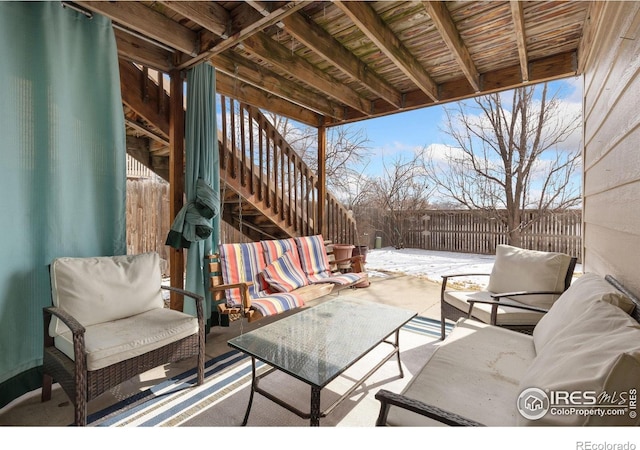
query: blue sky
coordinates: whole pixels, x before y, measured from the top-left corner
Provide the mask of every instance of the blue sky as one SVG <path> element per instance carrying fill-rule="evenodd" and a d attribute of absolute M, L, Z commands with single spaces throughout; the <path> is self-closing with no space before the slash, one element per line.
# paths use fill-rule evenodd
<path fill-rule="evenodd" d="M 371 150 L 370 161 L 365 171 L 369 176 L 380 176 L 383 172 L 383 163 L 391 164 L 392 160 L 399 154 L 410 156 L 417 150 L 435 144 L 442 144 L 447 143 L 447 138 L 441 130 L 445 117 L 444 106 L 453 107 L 454 103 L 446 105 L 438 105 L 416 110 L 399 113 L 384 117 L 365 120 L 352 125 L 358 128 L 364 128 L 369 141 L 369 146 Z M 571 78 L 550 83 L 550 90 L 560 89 L 560 98 L 574 106 L 581 105 L 582 91 L 581 87 L 582 83 L 579 78 Z M 579 142 L 573 142 L 569 145 L 579 145 Z"/>

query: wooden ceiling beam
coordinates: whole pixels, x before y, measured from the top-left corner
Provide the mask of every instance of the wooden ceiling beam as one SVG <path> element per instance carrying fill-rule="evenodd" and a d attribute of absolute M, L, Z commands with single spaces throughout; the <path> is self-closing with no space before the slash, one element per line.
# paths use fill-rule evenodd
<path fill-rule="evenodd" d="M 417 87 L 435 101 L 438 101 L 438 86 L 424 68 L 399 39 L 377 14 L 373 8 L 366 2 L 342 1 L 337 1 L 333 3 L 340 8 L 363 33 L 408 77 L 415 83 Z"/>
<path fill-rule="evenodd" d="M 92 11 L 103 15 L 109 18 L 115 23 L 125 27 L 178 51 L 194 56 L 198 54 L 199 46 L 199 37 L 197 33 L 138 2 L 128 1 L 115 2 L 107 1 L 79 1 L 78 4 Z"/>
<path fill-rule="evenodd" d="M 299 85 L 276 73 L 240 56 L 234 52 L 228 52 L 214 56 L 209 59 L 218 71 L 222 71 L 231 77 L 253 85 L 273 95 L 287 99 L 292 102 L 307 107 L 316 112 L 340 120 L 344 117 L 344 107 L 333 102 L 327 97 L 314 92 L 302 90 Z"/>
<path fill-rule="evenodd" d="M 242 41 L 241 45 L 244 50 L 265 60 L 304 83 L 322 92 L 340 102 L 366 114 L 371 113 L 372 103 L 350 88 L 313 65 L 306 60 L 262 33 L 258 33 Z"/>
<path fill-rule="evenodd" d="M 230 15 L 226 9 L 216 2 L 210 1 L 205 2 L 191 1 L 160 1 L 161 4 L 185 17 L 224 39 L 228 38 L 232 33 L 232 25 Z"/>
<path fill-rule="evenodd" d="M 279 115 L 291 118 L 305 124 L 315 127 L 321 122 L 321 116 L 304 107 L 267 93 L 263 90 L 257 88 L 251 84 L 245 83 L 227 75 L 221 71 L 216 71 L 216 91 L 221 94 L 236 99 L 240 101 L 269 111 Z"/>
<path fill-rule="evenodd" d="M 301 42 L 349 76 L 363 84 L 372 92 L 386 100 L 397 108 L 402 108 L 402 97 L 401 93 L 384 81 L 371 70 L 358 58 L 316 23 L 308 19 L 301 14 L 293 14 L 282 21 L 287 31 Z"/>
<path fill-rule="evenodd" d="M 171 70 L 173 66 L 172 61 L 173 53 L 131 35 L 115 28 L 114 32 L 118 54 L 120 58 L 147 66 L 158 70 L 167 73 Z"/>
<path fill-rule="evenodd" d="M 200 17 L 197 9 L 185 7 L 181 2 L 170 2 L 166 5 L 175 10 L 189 19 L 194 21 L 208 30 L 221 37 L 221 39 L 211 43 L 200 50 L 198 55 L 181 63 L 178 68 L 182 70 L 193 66 L 205 59 L 216 54 L 222 53 L 240 43 L 245 39 L 280 21 L 289 15 L 294 13 L 310 2 L 304 1 L 292 1 L 263 15 L 261 13 L 258 19 L 244 25 L 241 29 L 225 38 L 224 35 L 228 32 L 227 28 L 223 33 L 219 33 L 220 27 L 208 20 L 204 20 Z M 232 21 L 230 15 L 225 9 L 224 21 L 228 22 Z"/>
<path fill-rule="evenodd" d="M 475 92 L 480 92 L 480 76 L 468 50 L 459 33 L 444 2 L 438 1 L 424 1 L 421 3 L 431 18 L 442 39 L 456 61 Z"/>
<path fill-rule="evenodd" d="M 608 27 L 601 27 L 600 23 L 602 19 L 605 8 L 612 6 L 607 2 L 594 1 L 590 3 L 582 35 L 578 47 L 578 72 L 583 73 L 586 66 L 593 53 L 594 43 L 599 41 L 599 36 L 596 36 L 597 31 L 603 32 Z"/>
<path fill-rule="evenodd" d="M 571 51 L 529 62 L 531 78 L 529 84 L 538 83 L 575 76 L 577 72 L 576 51 Z M 510 67 L 489 72 L 483 74 L 483 88 L 482 95 L 498 92 L 523 86 L 519 64 Z M 441 97 L 440 104 L 463 100 L 479 96 L 473 90 L 465 78 L 461 78 L 440 84 Z M 332 126 L 359 121 L 369 118 L 385 116 L 397 112 L 386 103 L 380 100 L 376 102 L 375 114 L 365 115 L 353 110 L 346 110 L 347 118 L 341 122 L 334 122 L 327 118 L 326 126 Z M 436 103 L 421 90 L 416 90 L 405 94 L 405 110 L 412 110 L 435 105 Z"/>
<path fill-rule="evenodd" d="M 523 82 L 528 82 L 529 80 L 528 58 L 526 46 L 526 35 L 524 21 L 524 16 L 522 3 L 518 0 L 511 0 L 510 5 L 512 14 L 519 57 L 521 69 L 522 79 Z"/>

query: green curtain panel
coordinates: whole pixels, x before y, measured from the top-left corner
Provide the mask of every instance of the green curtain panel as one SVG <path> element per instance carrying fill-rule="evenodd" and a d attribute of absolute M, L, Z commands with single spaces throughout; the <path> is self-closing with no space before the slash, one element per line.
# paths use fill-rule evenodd
<path fill-rule="evenodd" d="M 126 250 L 125 200 L 126 194 L 125 135 L 116 46 L 110 20 L 96 15 L 91 19 L 56 2 L 0 2 L 0 157 L 2 172 L 0 179 L 0 229 L 2 233 L 2 250 L 0 254 L 0 408 L 25 392 L 39 387 L 43 337 L 42 308 L 51 304 L 48 266 L 55 257 L 125 254 Z"/>
<path fill-rule="evenodd" d="M 202 63 L 187 71 L 187 84 L 185 130 L 185 149 L 186 157 L 185 192 L 187 201 L 195 205 L 205 223 L 199 226 L 202 231 L 200 236 L 192 238 L 187 252 L 186 289 L 205 296 L 205 317 L 210 318 L 212 303 L 209 288 L 209 273 L 205 257 L 212 252 L 217 252 L 220 232 L 220 187 L 219 154 L 217 134 L 215 69 L 208 63 Z M 194 300 L 185 298 L 184 312 L 196 315 Z"/>

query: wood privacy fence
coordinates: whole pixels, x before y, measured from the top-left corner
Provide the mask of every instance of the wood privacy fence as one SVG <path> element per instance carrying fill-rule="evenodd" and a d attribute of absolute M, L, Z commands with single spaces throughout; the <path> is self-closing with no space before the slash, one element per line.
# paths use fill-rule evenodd
<path fill-rule="evenodd" d="M 506 228 L 480 211 L 458 210 L 431 210 L 422 214 L 420 230 L 415 228 L 405 233 L 404 246 L 432 250 L 472 253 L 477 254 L 494 254 L 497 244 L 508 244 L 508 234 Z M 522 237 L 522 248 L 544 251 L 562 252 L 577 257 L 580 263 L 582 256 L 581 231 L 582 215 L 581 210 L 570 210 L 557 213 L 547 213 L 524 231 Z M 525 219 L 532 219 L 535 213 L 530 211 Z"/>
<path fill-rule="evenodd" d="M 127 185 L 126 217 L 127 223 L 127 254 L 136 254 L 154 251 L 158 252 L 161 258 L 168 260 L 169 256 L 169 247 L 164 244 L 171 224 L 171 219 L 169 211 L 169 187 L 168 183 L 150 178 L 127 178 Z"/>
<path fill-rule="evenodd" d="M 157 177 L 145 178 L 143 174 L 140 178 L 130 176 L 127 180 L 127 196 L 126 209 L 127 231 L 127 254 L 136 254 L 154 251 L 159 253 L 160 257 L 169 261 L 169 246 L 165 245 L 166 238 L 172 222 L 169 210 L 169 184 Z M 249 240 L 238 231 L 222 220 L 220 233 L 223 242 L 245 242 Z"/>

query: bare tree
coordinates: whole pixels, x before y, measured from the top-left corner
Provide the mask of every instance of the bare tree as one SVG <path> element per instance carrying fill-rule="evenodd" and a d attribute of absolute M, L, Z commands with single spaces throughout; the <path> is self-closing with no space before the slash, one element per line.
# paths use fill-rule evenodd
<path fill-rule="evenodd" d="M 366 181 L 362 174 L 368 162 L 369 150 L 369 141 L 365 129 L 350 125 L 343 126 L 331 127 L 327 129 L 327 143 L 325 165 L 327 184 L 328 188 L 343 202 L 350 206 L 362 196 L 361 188 Z M 288 118 L 265 112 L 278 131 L 311 169 L 317 173 L 318 169 L 318 129 L 293 123 Z"/>
<path fill-rule="evenodd" d="M 470 103 L 458 103 L 456 107 L 446 109 L 446 133 L 453 138 L 455 146 L 449 147 L 440 158 L 433 151 L 425 156 L 424 161 L 430 178 L 445 201 L 452 200 L 467 208 L 483 210 L 506 226 L 511 246 L 521 246 L 521 232 L 548 211 L 564 209 L 578 205 L 581 199 L 579 186 L 571 180 L 579 166 L 581 154 L 579 145 L 566 149 L 561 145 L 580 128 L 579 113 L 564 112 L 557 94 L 550 94 L 546 83 L 537 90 L 534 85 L 513 90 L 510 99 L 506 95 L 494 94 L 476 98 Z M 536 214 L 524 214 L 533 210 Z"/>
<path fill-rule="evenodd" d="M 384 211 L 384 219 L 381 225 L 382 231 L 391 244 L 399 248 L 403 247 L 406 239 L 406 233 L 418 224 L 424 210 L 428 208 L 430 191 L 428 181 L 419 159 L 420 155 L 416 154 L 408 159 L 398 154 L 389 165 L 383 162 L 384 170 L 383 176 L 373 179 L 370 185 L 368 203 Z"/>

